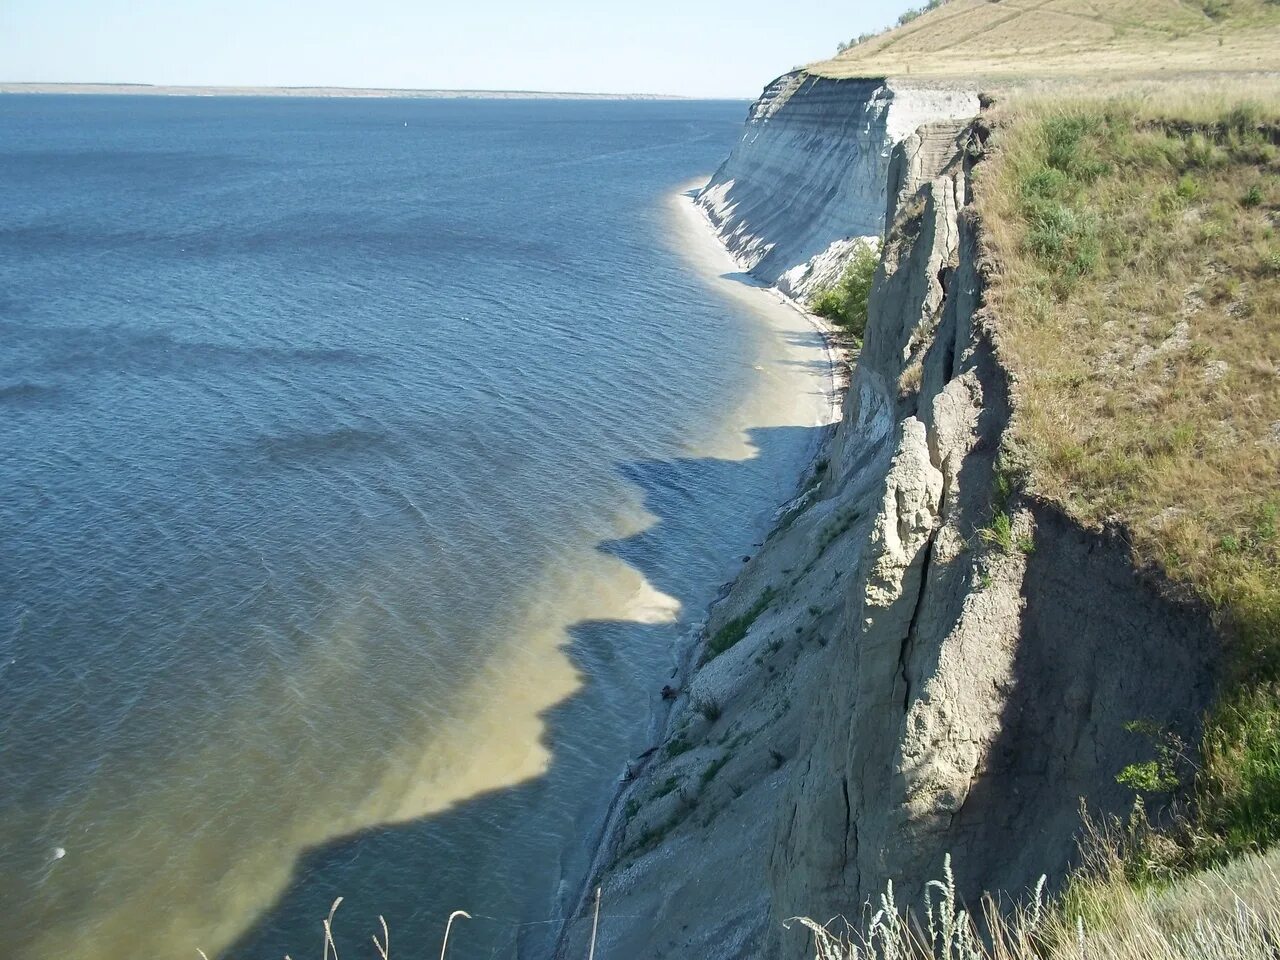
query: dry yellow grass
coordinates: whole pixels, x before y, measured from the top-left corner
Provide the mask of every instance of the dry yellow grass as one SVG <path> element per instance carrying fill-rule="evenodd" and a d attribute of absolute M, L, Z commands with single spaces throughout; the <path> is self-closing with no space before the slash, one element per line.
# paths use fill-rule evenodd
<path fill-rule="evenodd" d="M 1238 131 L 1227 113 L 1219 128 L 1177 130 L 1151 123 L 1134 102 L 1065 103 L 1019 105 L 999 131 L 995 159 L 980 175 L 979 205 L 1001 265 L 989 294 L 1002 323 L 1002 349 L 1021 378 L 1018 435 L 1035 457 L 1037 489 L 1088 520 L 1121 519 L 1133 529 L 1136 542 L 1172 573 L 1200 583 L 1214 600 L 1226 599 L 1220 576 L 1252 554 L 1272 568 L 1280 564 L 1280 543 L 1268 519 L 1280 501 L 1280 241 L 1280 152 L 1258 128 L 1258 110 L 1243 114 Z"/>
<path fill-rule="evenodd" d="M 1173 77 L 1192 72 L 1272 72 L 1280 70 L 1280 4 L 1264 0 L 951 0 L 904 25 L 853 47 L 837 57 L 810 65 L 808 71 L 825 77 L 898 77 L 978 80 L 991 85 L 1028 78 L 1088 77 L 1094 84 L 1121 77 Z"/>
<path fill-rule="evenodd" d="M 865 926 L 842 930 L 839 921 L 824 925 L 797 917 L 797 922 L 813 934 L 815 960 L 1274 960 L 1280 926 L 1280 856 L 1246 856 L 1229 865 L 1202 872 L 1165 887 L 1135 890 L 1113 871 L 1117 863 L 1105 864 L 1100 872 L 1078 876 L 1060 901 L 1047 904 L 1041 884 L 1010 911 L 1008 902 L 970 905 L 980 911 L 976 918 L 957 897 L 949 862 L 944 865 L 942 880 L 928 884 L 923 909 L 906 910 L 894 902 L 892 885 L 876 904 L 867 904 Z"/>
<path fill-rule="evenodd" d="M 1280 147 L 1280 105 L 1206 103 L 1186 112 L 1195 122 L 1171 118 L 1167 108 L 1136 101 L 1055 101 L 1021 101 L 996 117 L 993 160 L 980 168 L 976 194 L 997 267 L 987 294 L 998 318 L 1000 351 L 1018 380 L 1013 448 L 1033 492 L 1062 504 L 1086 524 L 1118 520 L 1130 533 L 1137 555 L 1193 589 L 1219 610 L 1233 642 L 1233 669 L 1206 737 L 1197 794 L 1200 821 L 1188 835 L 1184 861 L 1195 863 L 1280 840 Z"/>

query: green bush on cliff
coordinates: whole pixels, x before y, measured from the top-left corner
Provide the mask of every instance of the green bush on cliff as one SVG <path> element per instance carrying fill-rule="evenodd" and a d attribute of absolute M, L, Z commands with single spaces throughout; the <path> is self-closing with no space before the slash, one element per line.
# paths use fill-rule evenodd
<path fill-rule="evenodd" d="M 845 333 L 860 343 L 866 329 L 868 301 L 874 276 L 880 259 L 877 252 L 868 245 L 859 245 L 837 282 L 831 286 L 816 292 L 810 300 L 810 310 L 817 315 L 829 320 Z"/>

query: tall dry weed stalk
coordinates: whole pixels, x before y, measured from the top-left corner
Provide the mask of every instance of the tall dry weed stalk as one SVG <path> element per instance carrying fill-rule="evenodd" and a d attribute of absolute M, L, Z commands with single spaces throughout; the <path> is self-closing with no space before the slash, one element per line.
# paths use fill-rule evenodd
<path fill-rule="evenodd" d="M 1005 911 L 989 895 L 983 898 L 980 917 L 976 919 L 958 896 L 949 857 L 944 860 L 942 880 L 931 881 L 924 890 L 924 925 L 911 912 L 898 909 L 890 882 L 865 927 L 839 930 L 804 917 L 792 918 L 812 933 L 816 960 L 1276 960 L 1280 953 L 1280 853 L 1251 855 L 1163 887 L 1134 888 L 1117 874 L 1075 878 L 1060 898 L 1048 900 L 1043 876 L 1026 900 Z"/>

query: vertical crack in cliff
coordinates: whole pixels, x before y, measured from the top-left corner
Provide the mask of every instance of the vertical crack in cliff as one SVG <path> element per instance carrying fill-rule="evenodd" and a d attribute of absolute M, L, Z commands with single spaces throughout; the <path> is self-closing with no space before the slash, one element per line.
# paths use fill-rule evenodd
<path fill-rule="evenodd" d="M 898 668 L 904 684 L 903 709 L 904 717 L 909 710 L 911 701 L 911 680 L 908 668 L 910 657 L 923 607 L 929 579 L 933 543 L 936 535 L 936 528 L 931 531 L 922 548 L 923 554 L 919 574 L 919 585 L 913 608 L 912 614 L 900 647 Z"/>
<path fill-rule="evenodd" d="M 842 793 L 844 802 L 845 822 L 842 837 L 842 863 L 845 867 L 849 862 L 849 839 L 851 830 L 857 831 L 853 822 L 849 792 L 848 777 L 844 776 L 842 780 Z"/>

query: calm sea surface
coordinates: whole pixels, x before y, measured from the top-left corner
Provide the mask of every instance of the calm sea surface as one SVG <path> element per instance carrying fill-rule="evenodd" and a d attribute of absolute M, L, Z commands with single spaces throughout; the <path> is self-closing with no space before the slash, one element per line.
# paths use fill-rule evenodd
<path fill-rule="evenodd" d="M 678 243 L 669 196 L 722 159 L 739 133 L 744 104 L 32 97 L 0 97 L 0 912 L 0 956 L 38 960 L 102 958 L 318 956 L 321 920 L 339 894 L 338 937 L 350 956 L 374 956 L 368 938 L 385 914 L 396 950 L 429 956 L 452 908 L 478 915 L 455 928 L 454 956 L 542 956 L 575 892 L 622 764 L 650 744 L 658 696 L 688 632 L 791 490 L 816 431 L 769 415 L 802 374 L 770 363 L 782 335 L 694 268 Z"/>

